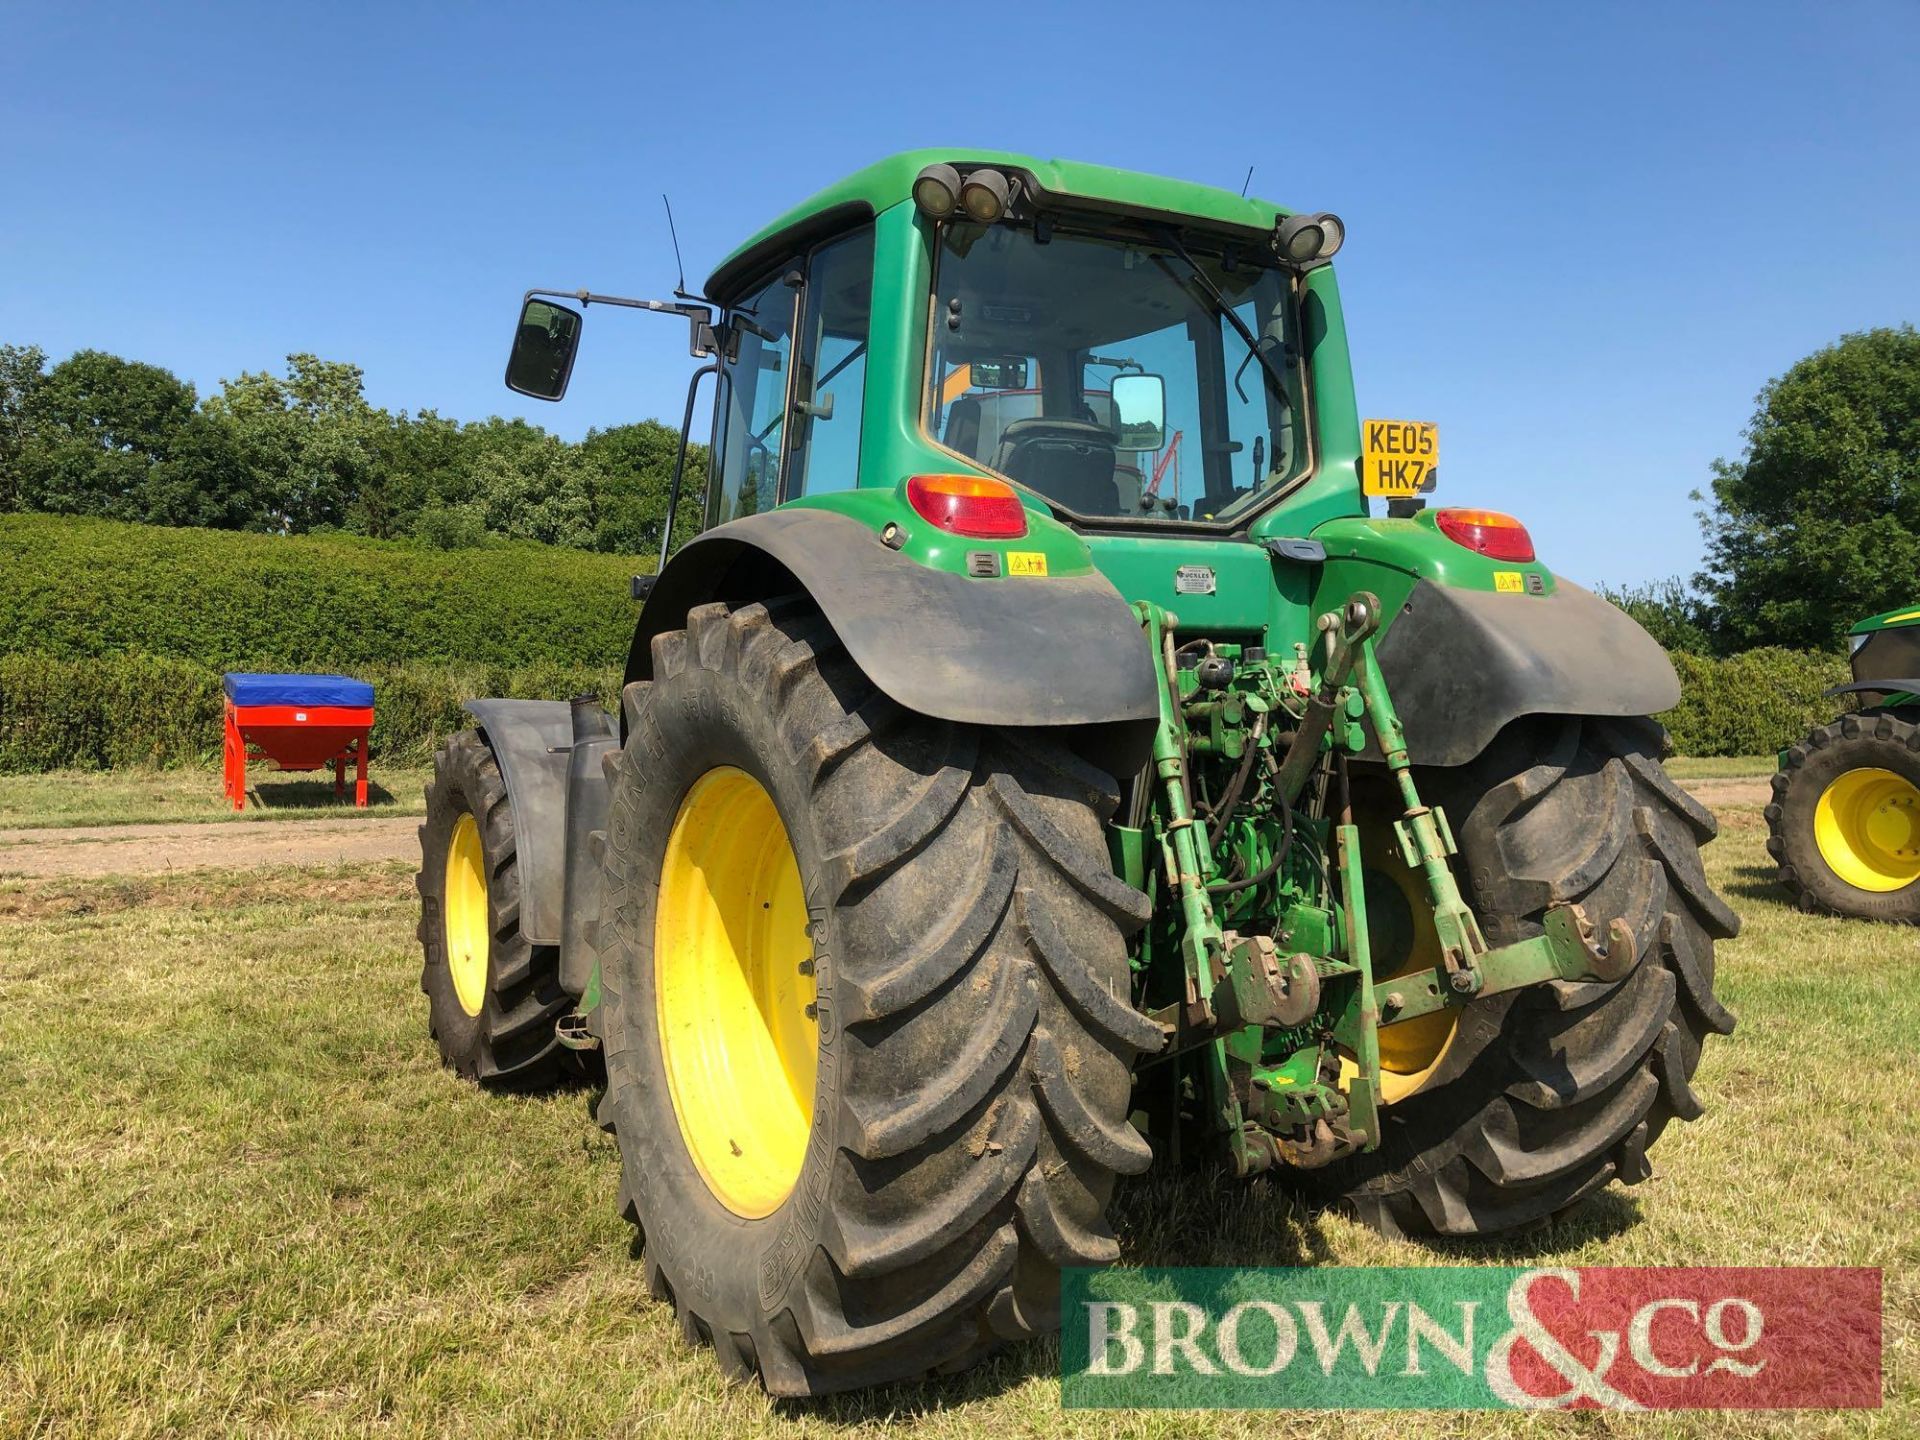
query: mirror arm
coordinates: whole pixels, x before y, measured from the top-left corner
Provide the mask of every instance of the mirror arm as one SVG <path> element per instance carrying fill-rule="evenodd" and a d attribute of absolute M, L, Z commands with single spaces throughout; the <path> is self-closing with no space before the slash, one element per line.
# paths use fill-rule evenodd
<path fill-rule="evenodd" d="M 656 569 L 656 576 L 663 572 L 669 555 L 688 446 L 690 428 L 700 381 L 708 375 L 717 375 L 721 367 L 719 362 L 715 361 L 696 369 L 690 379 L 679 445 L 672 474 L 660 554 Z"/>
<path fill-rule="evenodd" d="M 679 315 L 687 319 L 690 326 L 690 353 L 698 359 L 713 354 L 717 346 L 714 328 L 715 311 L 707 305 L 697 303 L 658 301 L 599 294 L 583 289 L 568 291 L 549 289 L 529 289 L 523 297 L 523 302 L 536 297 L 574 300 L 583 307 L 599 304 Z"/>

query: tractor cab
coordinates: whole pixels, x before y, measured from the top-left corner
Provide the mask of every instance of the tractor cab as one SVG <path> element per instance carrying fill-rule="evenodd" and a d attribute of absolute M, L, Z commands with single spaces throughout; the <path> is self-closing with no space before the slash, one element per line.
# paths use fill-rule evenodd
<path fill-rule="evenodd" d="M 1314 513 L 1361 513 L 1352 467 L 1358 447 L 1352 417 L 1336 407 L 1319 442 L 1312 406 L 1316 380 L 1336 399 L 1351 391 L 1331 269 L 1345 230 L 1332 215 L 1290 216 L 1268 203 L 1093 167 L 986 153 L 918 152 L 872 165 L 768 227 L 719 266 L 700 301 L 636 302 L 689 314 L 714 341 L 715 362 L 694 377 L 717 376 L 703 522 L 708 528 L 789 503 L 853 489 L 896 489 L 913 473 L 972 474 L 1006 483 L 1025 507 L 1079 530 L 1176 527 L 1194 536 L 1244 534 L 1321 472 L 1333 477 Z M 524 392 L 556 399 L 556 387 L 526 389 L 527 375 L 566 378 L 572 358 L 554 356 L 554 333 L 577 336 L 579 323 L 556 324 L 555 298 L 529 295 L 508 382 Z M 636 303 L 579 293 L 588 303 Z"/>

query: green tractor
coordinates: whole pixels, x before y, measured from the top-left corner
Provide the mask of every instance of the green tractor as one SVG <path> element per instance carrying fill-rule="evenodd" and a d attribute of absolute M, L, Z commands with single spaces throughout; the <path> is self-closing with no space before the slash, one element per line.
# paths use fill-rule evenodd
<path fill-rule="evenodd" d="M 1768 851 L 1778 863 L 1778 879 L 1802 910 L 1920 924 L 1920 608 L 1909 607 L 1862 620 L 1849 633 L 1853 682 L 1826 692 L 1831 696 L 1854 695 L 1862 708 L 1810 732 L 1801 742 L 1781 752 L 1765 814 L 1769 827 Z"/>
<path fill-rule="evenodd" d="M 659 302 L 530 291 L 507 370 L 513 389 L 552 400 L 566 387 L 586 305 L 630 305 L 685 317 L 700 381 L 716 380 L 702 532 L 645 577 L 620 708 L 486 699 L 440 755 L 422 836 L 423 984 L 446 1061 L 485 1084 L 528 1086 L 603 1063 L 597 1118 L 619 1142 L 622 1210 L 638 1228 L 650 1287 L 732 1375 L 800 1396 L 950 1369 L 1059 1324 L 1059 1272 L 1118 1258 L 1106 1212 L 1117 1180 L 1159 1163 L 1271 1178 L 1392 1234 L 1486 1237 L 1547 1220 L 1614 1181 L 1638 1182 L 1667 1123 L 1701 1113 L 1690 1083 L 1706 1035 L 1733 1027 L 1713 993 L 1714 943 L 1738 928 L 1699 859 L 1715 821 L 1663 773 L 1657 713 L 1679 696 L 1664 652 L 1622 613 L 1546 569 L 1520 523 L 1489 511 L 1425 508 L 1437 454 L 1430 424 L 1360 420 L 1333 268 L 1341 223 L 1195 184 L 1005 153 L 937 150 L 882 160 L 783 215 L 724 260 L 701 293 Z"/>

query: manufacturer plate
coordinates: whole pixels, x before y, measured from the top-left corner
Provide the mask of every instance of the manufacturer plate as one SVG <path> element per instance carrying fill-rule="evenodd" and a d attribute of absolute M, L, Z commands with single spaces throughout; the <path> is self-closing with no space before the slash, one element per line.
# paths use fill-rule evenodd
<path fill-rule="evenodd" d="M 1213 567 L 1202 565 L 1184 565 L 1177 568 L 1174 585 L 1175 593 L 1181 595 L 1210 595 L 1216 593 L 1216 576 Z"/>

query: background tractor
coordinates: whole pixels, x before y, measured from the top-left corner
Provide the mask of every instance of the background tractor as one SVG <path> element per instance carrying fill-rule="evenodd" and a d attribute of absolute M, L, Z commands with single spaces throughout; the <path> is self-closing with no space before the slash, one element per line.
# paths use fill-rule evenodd
<path fill-rule="evenodd" d="M 1714 946 L 1737 922 L 1705 882 L 1698 851 L 1715 823 L 1662 773 L 1657 713 L 1679 697 L 1663 651 L 1623 614 L 1544 567 L 1520 523 L 1489 511 L 1423 508 L 1437 455 L 1432 426 L 1359 419 L 1334 270 L 1340 222 L 1177 181 L 998 152 L 903 154 L 860 171 L 776 220 L 671 302 L 529 292 L 507 372 L 519 392 L 559 397 L 590 305 L 614 303 L 684 316 L 702 380 L 716 380 L 703 533 L 645 578 L 620 709 L 485 699 L 441 754 L 422 836 L 424 986 L 446 1060 L 486 1084 L 535 1085 L 598 1058 L 606 1077 L 596 1114 L 622 1152 L 621 1207 L 639 1228 L 650 1285 L 731 1374 L 804 1395 L 950 1368 L 1058 1324 L 1058 1271 L 1118 1257 L 1105 1212 L 1117 1178 L 1163 1161 L 1275 1176 L 1388 1232 L 1480 1237 L 1548 1218 L 1613 1181 L 1638 1182 L 1668 1121 L 1701 1113 L 1690 1083 L 1705 1035 L 1733 1025 L 1712 994 Z M 1368 491 L 1398 493 L 1386 518 L 1369 513 Z"/>
<path fill-rule="evenodd" d="M 1779 864 L 1778 877 L 1802 910 L 1920 924 L 1920 608 L 1908 607 L 1860 621 L 1849 634 L 1854 681 L 1826 693 L 1855 696 L 1861 708 L 1815 730 L 1781 754 L 1765 813 L 1769 828 L 1768 851 Z"/>

